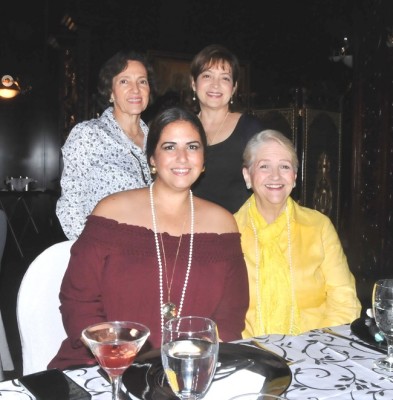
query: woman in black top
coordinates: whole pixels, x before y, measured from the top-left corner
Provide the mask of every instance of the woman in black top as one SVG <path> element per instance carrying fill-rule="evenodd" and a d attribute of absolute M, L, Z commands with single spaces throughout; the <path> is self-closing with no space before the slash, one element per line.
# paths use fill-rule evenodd
<path fill-rule="evenodd" d="M 233 97 L 238 87 L 240 69 L 238 58 L 223 46 L 213 44 L 200 51 L 194 58 L 191 64 L 191 82 L 193 93 L 193 100 L 198 101 L 200 109 L 198 115 L 206 132 L 208 144 L 206 154 L 205 171 L 193 187 L 194 193 L 198 196 L 214 202 L 222 206 L 232 213 L 236 212 L 249 196 L 251 192 L 246 188 L 242 174 L 242 155 L 246 144 L 251 137 L 264 129 L 262 122 L 256 117 L 245 113 L 231 112 L 230 106 L 233 102 Z"/>

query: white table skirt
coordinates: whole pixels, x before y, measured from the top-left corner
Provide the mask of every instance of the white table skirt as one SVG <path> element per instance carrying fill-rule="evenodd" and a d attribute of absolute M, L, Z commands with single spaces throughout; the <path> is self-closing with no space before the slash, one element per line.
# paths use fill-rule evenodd
<path fill-rule="evenodd" d="M 258 338 L 265 346 L 279 355 L 290 360 L 305 360 L 290 366 L 292 373 L 292 381 L 284 395 L 288 400 L 321 400 L 326 399 L 349 400 L 386 400 L 393 399 L 393 373 L 386 373 L 373 367 L 373 361 L 382 356 L 382 354 L 364 347 L 356 343 L 315 330 L 298 336 L 269 335 Z M 97 373 L 97 367 L 65 371 L 69 376 L 91 393 L 94 400 L 111 400 L 111 388 L 107 381 Z M 29 393 L 20 386 L 18 380 L 0 382 L 0 400 L 25 399 L 34 399 Z M 350 329 L 348 325 L 333 328 L 338 333 L 351 337 Z M 247 341 L 240 341 L 236 343 L 247 343 Z"/>

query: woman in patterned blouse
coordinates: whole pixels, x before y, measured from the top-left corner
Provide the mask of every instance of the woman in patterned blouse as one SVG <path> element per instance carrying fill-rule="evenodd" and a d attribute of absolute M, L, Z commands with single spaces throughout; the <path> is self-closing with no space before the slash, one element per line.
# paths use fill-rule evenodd
<path fill-rule="evenodd" d="M 56 212 L 64 232 L 69 239 L 76 239 L 83 229 L 86 218 L 100 200 L 110 194 L 129 189 L 145 187 L 151 182 L 150 170 L 145 155 L 145 149 L 148 127 L 141 118 L 141 114 L 148 106 L 153 84 L 152 69 L 144 55 L 131 51 L 117 53 L 104 64 L 99 74 L 98 91 L 108 106 L 99 118 L 78 123 L 71 131 L 62 149 L 64 167 L 61 179 L 62 194 L 57 203 Z"/>

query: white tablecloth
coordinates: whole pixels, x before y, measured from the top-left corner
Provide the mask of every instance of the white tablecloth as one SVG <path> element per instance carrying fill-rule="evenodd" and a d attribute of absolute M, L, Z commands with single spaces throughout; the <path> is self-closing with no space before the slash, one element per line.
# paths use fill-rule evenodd
<path fill-rule="evenodd" d="M 292 382 L 284 394 L 287 399 L 308 400 L 334 399 L 341 400 L 388 400 L 393 399 L 393 373 L 386 373 L 373 367 L 373 361 L 382 356 L 382 354 L 364 347 L 356 343 L 315 330 L 298 336 L 268 335 L 257 339 L 268 348 L 286 359 L 295 361 L 302 360 L 290 366 L 292 373 Z M 91 393 L 94 400 L 111 400 L 111 389 L 107 381 L 97 373 L 97 367 L 65 371 L 72 378 Z M 31 395 L 19 385 L 17 380 L 0 382 L 0 400 L 27 399 L 34 399 Z M 350 327 L 348 325 L 332 328 L 342 334 L 351 337 Z M 246 341 L 240 341 L 246 345 L 250 343 Z M 354 336 L 354 340 L 360 340 Z"/>
<path fill-rule="evenodd" d="M 285 393 L 286 399 L 309 400 L 335 399 L 340 400 L 393 400 L 393 373 L 387 373 L 373 367 L 374 360 L 385 355 L 364 347 L 356 343 L 316 330 L 295 337 L 279 335 L 270 335 L 259 339 L 265 346 L 279 355 L 289 360 L 298 360 L 305 359 L 305 361 L 291 365 L 292 381 Z M 344 325 L 339 327 L 334 327 L 333 330 L 357 341 L 361 340 L 352 335 L 349 325 Z"/>

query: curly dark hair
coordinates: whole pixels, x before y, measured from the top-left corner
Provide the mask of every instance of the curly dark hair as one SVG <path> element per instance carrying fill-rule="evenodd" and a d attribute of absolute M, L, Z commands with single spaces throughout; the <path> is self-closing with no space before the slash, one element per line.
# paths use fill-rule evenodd
<path fill-rule="evenodd" d="M 140 53 L 133 50 L 121 50 L 112 56 L 111 58 L 106 61 L 100 70 L 98 79 L 98 86 L 99 102 L 102 107 L 105 108 L 109 106 L 109 101 L 112 90 L 112 81 L 115 76 L 126 69 L 128 61 L 137 61 L 143 64 L 147 71 L 147 77 L 150 88 L 150 103 L 152 103 L 156 92 L 153 67 L 145 54 Z"/>

